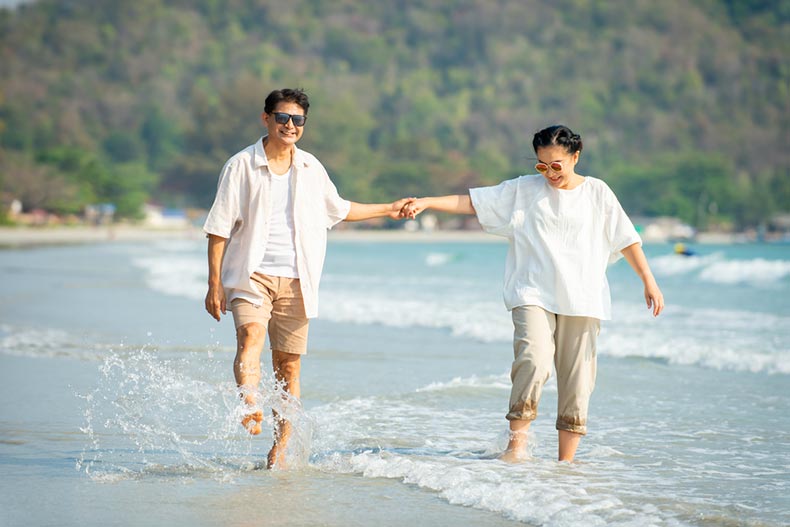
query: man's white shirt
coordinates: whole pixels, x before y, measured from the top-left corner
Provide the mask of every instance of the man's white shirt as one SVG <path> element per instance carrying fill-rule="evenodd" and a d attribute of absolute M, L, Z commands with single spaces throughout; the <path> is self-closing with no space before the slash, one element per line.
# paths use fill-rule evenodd
<path fill-rule="evenodd" d="M 237 298 L 243 298 L 257 305 L 261 305 L 262 297 L 250 278 L 264 259 L 266 248 L 270 240 L 274 197 L 271 177 L 262 139 L 234 155 L 227 161 L 220 174 L 216 196 L 203 227 L 206 233 L 229 239 L 222 264 L 222 280 L 228 304 Z M 296 261 L 307 317 L 314 318 L 318 313 L 318 292 L 326 251 L 327 230 L 345 219 L 350 211 L 351 203 L 341 198 L 323 166 L 313 155 L 294 147 L 291 179 L 292 183 L 293 231 Z"/>

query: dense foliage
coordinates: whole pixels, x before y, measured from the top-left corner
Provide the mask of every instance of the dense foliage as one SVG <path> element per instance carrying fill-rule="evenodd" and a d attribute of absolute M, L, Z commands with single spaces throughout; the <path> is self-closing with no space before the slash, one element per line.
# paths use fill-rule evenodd
<path fill-rule="evenodd" d="M 219 171 L 226 158 L 261 136 L 259 117 L 266 93 L 277 87 L 304 87 L 311 97 L 310 119 L 302 145 L 324 162 L 344 197 L 362 201 L 451 192 L 532 172 L 531 136 L 538 128 L 561 122 L 581 133 L 586 145 L 578 172 L 608 180 L 630 214 L 676 215 L 697 225 L 753 226 L 790 204 L 790 3 L 761 0 L 633 1 L 559 0 L 555 2 L 488 0 L 412 0 L 404 2 L 227 0 L 51 0 L 0 11 L 0 176 L 4 190 L 23 197 L 26 206 L 68 211 L 99 200 L 116 202 L 121 214 L 132 215 L 149 195 L 168 205 L 210 205 Z"/>

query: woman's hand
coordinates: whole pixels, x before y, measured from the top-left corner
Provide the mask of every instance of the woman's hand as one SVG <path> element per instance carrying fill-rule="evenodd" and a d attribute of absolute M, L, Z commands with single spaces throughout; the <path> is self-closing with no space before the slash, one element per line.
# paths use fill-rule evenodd
<path fill-rule="evenodd" d="M 391 219 L 400 220 L 408 217 L 408 215 L 404 212 L 416 198 L 412 197 L 408 198 L 403 198 L 394 202 L 390 205 L 390 209 L 388 215 Z"/>
<path fill-rule="evenodd" d="M 644 293 L 645 298 L 648 309 L 652 309 L 654 317 L 658 316 L 664 309 L 664 300 L 663 295 L 654 279 L 652 279 L 645 282 Z"/>
<path fill-rule="evenodd" d="M 428 198 L 412 198 L 409 202 L 405 204 L 401 211 L 402 216 L 410 219 L 414 219 L 418 215 L 427 208 L 427 202 Z"/>
<path fill-rule="evenodd" d="M 650 269 L 640 243 L 634 243 L 621 251 L 626 260 L 643 282 L 644 286 L 644 295 L 648 309 L 652 309 L 653 316 L 657 316 L 664 310 L 664 298 Z"/>

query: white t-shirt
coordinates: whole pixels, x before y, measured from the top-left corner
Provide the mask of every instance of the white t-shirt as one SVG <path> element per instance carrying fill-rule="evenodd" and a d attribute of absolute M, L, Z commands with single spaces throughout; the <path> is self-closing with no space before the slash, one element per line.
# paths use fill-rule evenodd
<path fill-rule="evenodd" d="M 525 175 L 494 186 L 471 189 L 469 193 L 479 221 L 486 232 L 509 238 L 509 247 L 505 270 L 504 301 L 509 310 L 522 305 L 537 305 L 555 314 L 592 317 L 604 320 L 611 319 L 611 302 L 606 270 L 607 265 L 621 257 L 620 250 L 641 241 L 633 225 L 610 188 L 601 180 L 589 176 L 577 187 L 571 190 L 562 190 L 551 187 L 542 175 Z"/>
<path fill-rule="evenodd" d="M 269 222 L 269 237 L 265 244 L 264 255 L 257 271 L 265 275 L 293 278 L 299 278 L 298 269 L 296 263 L 296 252 L 294 240 L 294 225 L 292 183 L 291 181 L 292 167 L 283 175 L 276 174 L 270 170 L 271 178 L 271 214 Z"/>

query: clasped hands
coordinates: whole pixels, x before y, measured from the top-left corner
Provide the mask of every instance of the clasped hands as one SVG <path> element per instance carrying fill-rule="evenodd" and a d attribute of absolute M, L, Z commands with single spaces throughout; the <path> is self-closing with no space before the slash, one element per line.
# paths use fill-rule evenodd
<path fill-rule="evenodd" d="M 419 198 L 412 197 L 401 199 L 392 203 L 392 215 L 393 219 L 413 219 L 427 208 L 426 198 Z"/>

